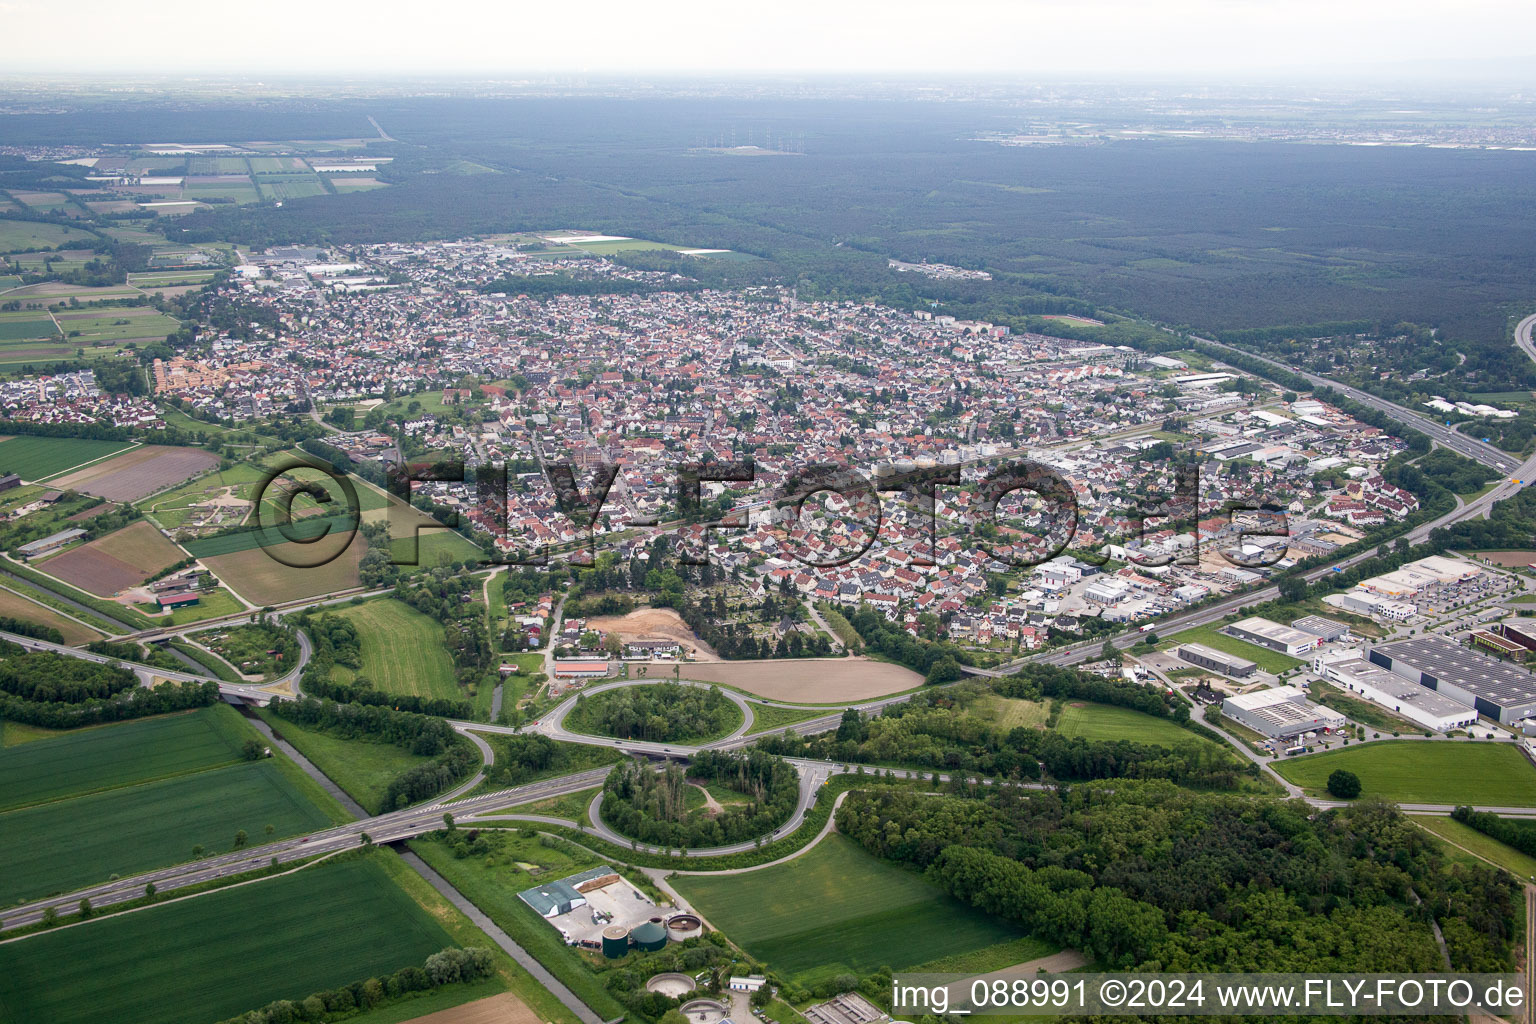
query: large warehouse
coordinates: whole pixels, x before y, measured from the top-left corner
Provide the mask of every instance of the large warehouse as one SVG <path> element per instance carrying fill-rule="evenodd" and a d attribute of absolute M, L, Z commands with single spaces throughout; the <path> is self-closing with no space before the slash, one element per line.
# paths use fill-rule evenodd
<path fill-rule="evenodd" d="M 1272 739 L 1286 740 L 1310 731 L 1341 728 L 1345 723 L 1345 716 L 1328 708 L 1311 703 L 1298 687 L 1280 686 L 1229 697 L 1222 702 L 1222 714 Z"/>
<path fill-rule="evenodd" d="M 1443 636 L 1427 635 L 1375 645 L 1369 652 L 1368 661 L 1476 710 L 1481 715 L 1503 723 L 1512 723 L 1536 713 L 1536 676 L 1529 669 L 1474 652 Z"/>
<path fill-rule="evenodd" d="M 1312 651 L 1318 640 L 1317 636 L 1261 617 L 1249 617 L 1226 626 L 1222 631 L 1236 638 L 1294 657 L 1301 657 Z"/>
<path fill-rule="evenodd" d="M 1178 655 L 1181 660 L 1200 667 L 1226 675 L 1241 678 L 1251 675 L 1258 668 L 1255 662 L 1196 643 L 1189 643 L 1181 646 L 1178 650 Z"/>
<path fill-rule="evenodd" d="M 1328 665 L 1324 673 L 1325 678 L 1337 683 L 1349 692 L 1359 694 L 1417 724 L 1435 731 L 1444 732 L 1474 724 L 1478 716 L 1473 709 L 1383 668 L 1361 661 Z"/>

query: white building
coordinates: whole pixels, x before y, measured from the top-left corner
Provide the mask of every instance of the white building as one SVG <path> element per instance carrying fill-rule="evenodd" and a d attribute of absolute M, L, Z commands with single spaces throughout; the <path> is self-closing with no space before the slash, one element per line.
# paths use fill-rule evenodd
<path fill-rule="evenodd" d="M 1351 693 L 1360 695 L 1427 729 L 1442 732 L 1475 724 L 1479 716 L 1474 709 L 1450 699 L 1387 670 L 1357 659 L 1346 662 L 1334 662 L 1325 666 L 1322 675 Z"/>

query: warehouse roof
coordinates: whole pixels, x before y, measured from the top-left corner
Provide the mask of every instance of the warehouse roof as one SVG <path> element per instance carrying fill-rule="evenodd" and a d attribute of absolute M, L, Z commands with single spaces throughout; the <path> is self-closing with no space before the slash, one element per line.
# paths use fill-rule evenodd
<path fill-rule="evenodd" d="M 1314 635 L 1261 617 L 1250 617 L 1230 624 L 1226 629 L 1245 631 L 1273 642 L 1293 646 L 1314 644 L 1318 638 Z"/>
<path fill-rule="evenodd" d="M 1516 704 L 1536 700 L 1536 674 L 1525 668 L 1474 652 L 1443 636 L 1429 635 L 1379 644 L 1372 648 L 1372 653 L 1381 653 L 1395 662 L 1400 661 L 1421 672 L 1457 686 L 1476 696 L 1501 704 Z"/>

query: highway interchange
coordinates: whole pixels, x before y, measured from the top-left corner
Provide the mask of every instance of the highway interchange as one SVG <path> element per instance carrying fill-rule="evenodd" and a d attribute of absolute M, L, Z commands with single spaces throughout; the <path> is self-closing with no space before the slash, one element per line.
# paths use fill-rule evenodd
<path fill-rule="evenodd" d="M 97 908 L 140 898 L 152 882 L 160 894 L 354 847 L 365 840 L 385 844 L 443 828 L 445 812 L 468 824 L 485 818 L 562 821 L 533 815 L 518 816 L 503 809 L 599 787 L 610 770 L 606 767 L 477 795 L 466 795 L 483 777 L 478 776 L 433 803 L 360 819 L 316 832 L 157 870 L 0 910 L 0 928 L 9 929 L 39 921 L 48 909 L 69 913 L 85 897 Z M 1406 534 L 1412 542 L 1422 541 L 1435 528 L 1488 512 L 1494 502 L 1511 495 L 1536 474 L 1536 456 L 1523 462 L 1407 409 L 1314 375 L 1302 374 L 1319 387 L 1331 387 L 1433 437 L 1437 442 L 1506 475 L 1485 494 Z M 753 717 L 744 697 L 721 688 L 743 711 L 743 725 L 724 738 L 698 746 L 627 741 L 570 732 L 562 724 L 576 697 L 572 697 L 521 729 L 463 721 L 451 722 L 461 734 L 538 732 L 562 741 L 602 745 L 649 758 L 684 757 L 700 749 L 734 749 L 747 745 L 766 733 L 749 736 Z M 1275 599 L 1279 588 L 1267 585 L 1161 621 L 1157 626 L 1162 635 L 1217 621 L 1232 611 Z M 768 839 L 779 839 L 799 828 L 823 784 L 834 774 L 860 770 L 858 766 L 789 758 L 801 775 L 801 794 L 793 816 Z M 237 702 L 265 703 L 272 698 L 271 685 L 231 684 L 204 675 L 125 663 L 141 674 L 179 681 L 217 681 L 223 694 Z M 1044 652 L 990 670 L 970 669 L 974 675 L 1006 675 L 1029 662 L 1068 666 L 1085 660 L 1102 648 L 1102 639 Z M 23 646 L 104 663 L 114 659 L 9 633 L 0 636 Z M 844 707 L 829 707 L 825 715 L 787 727 L 806 734 L 837 727 Z M 1516 342 L 1536 362 L 1536 314 L 1523 319 L 1516 329 Z M 625 848 L 632 844 L 602 824 L 593 806 L 583 829 Z M 851 705 L 869 716 L 910 697 L 909 693 Z M 1306 574 L 1312 580 L 1370 557 L 1374 548 Z M 716 849 L 685 851 L 690 858 L 755 849 L 756 841 Z M 283 678 L 295 691 L 310 650 L 305 638 L 299 663 Z M 1448 805 L 1404 805 L 1405 811 L 1448 814 Z M 351 600 L 355 594 L 292 605 L 282 611 Z M 1117 649 L 1132 646 L 1141 636 L 1133 632 L 1112 639 Z M 1503 813 L 1536 817 L 1530 808 L 1485 808 Z M 648 681 L 621 681 L 590 688 L 589 693 Z M 207 622 L 157 634 L 189 632 L 222 624 Z M 1248 756 L 1252 753 L 1223 733 L 1213 732 Z M 892 772 L 902 776 L 932 776 L 922 772 Z M 1313 799 L 1321 807 L 1338 805 Z"/>

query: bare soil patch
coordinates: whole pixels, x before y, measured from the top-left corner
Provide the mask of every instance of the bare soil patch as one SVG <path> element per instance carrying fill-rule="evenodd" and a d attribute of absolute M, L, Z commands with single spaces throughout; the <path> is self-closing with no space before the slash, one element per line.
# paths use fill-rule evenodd
<path fill-rule="evenodd" d="M 771 700 L 817 704 L 878 698 L 911 689 L 923 683 L 922 675 L 898 665 L 861 658 L 838 659 L 782 659 L 684 664 L 681 668 L 681 678 L 727 684 Z"/>
<path fill-rule="evenodd" d="M 49 482 L 60 489 L 71 489 L 125 503 L 134 502 L 173 485 L 198 476 L 218 464 L 218 457 L 209 452 L 191 448 L 148 445 L 74 472 Z"/>
<path fill-rule="evenodd" d="M 691 657 L 701 661 L 719 661 L 719 654 L 697 637 L 674 609 L 643 608 L 633 611 L 622 617 L 606 616 L 587 619 L 588 628 L 618 635 L 622 641 L 654 639 L 674 640 L 682 644 Z"/>
<path fill-rule="evenodd" d="M 411 1019 L 405 1024 L 541 1024 L 539 1017 L 516 996 L 510 993 L 503 994 L 463 1004 L 459 1006 Z"/>
<path fill-rule="evenodd" d="M 1477 552 L 1475 557 L 1502 567 L 1523 567 L 1536 561 L 1536 551 L 1528 550 L 1523 551 L 1516 550 L 1512 551 L 1491 551 Z"/>

